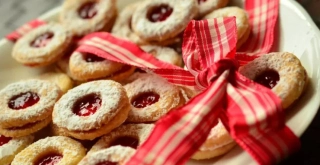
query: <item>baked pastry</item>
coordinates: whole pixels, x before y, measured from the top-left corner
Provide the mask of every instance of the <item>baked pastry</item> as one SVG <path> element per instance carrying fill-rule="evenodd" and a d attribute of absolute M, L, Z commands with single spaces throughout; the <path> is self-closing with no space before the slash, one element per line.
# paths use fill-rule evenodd
<path fill-rule="evenodd" d="M 33 79 L 17 82 L 9 85 L 0 91 L 0 134 L 4 135 L 8 137 L 20 137 L 28 135 L 38 131 L 48 125 L 51 121 L 51 115 L 53 107 L 56 102 L 60 97 L 62 93 L 59 87 L 53 83 L 51 83 L 48 81 Z"/>
<path fill-rule="evenodd" d="M 147 45 L 151 44 L 158 45 L 162 45 L 164 46 L 169 45 L 180 42 L 181 40 L 181 38 L 177 37 L 171 38 L 160 42 L 156 41 L 148 41 L 144 40 L 133 31 L 132 28 L 131 23 L 132 25 L 132 16 L 136 9 L 141 3 L 142 2 L 139 2 L 131 4 L 127 5 L 123 10 L 122 9 L 117 19 L 116 20 L 114 25 L 112 29 L 112 34 L 121 38 L 129 40 L 139 45 Z"/>
<path fill-rule="evenodd" d="M 107 31 L 111 29 L 116 18 L 117 13 L 116 2 L 115 0 L 66 0 L 62 6 L 62 10 L 60 13 L 60 22 L 70 31 L 71 31 L 74 36 L 80 37 L 92 32 L 99 31 Z"/>
<path fill-rule="evenodd" d="M 120 145 L 124 147 L 130 147 L 134 149 L 137 149 L 147 138 L 151 132 L 154 126 L 153 124 L 127 124 L 119 127 L 108 134 L 102 137 L 98 140 L 96 144 L 94 144 L 88 153 L 89 154 L 96 152 L 103 149 L 118 145 Z"/>
<path fill-rule="evenodd" d="M 200 18 L 211 12 L 220 8 L 222 8 L 226 6 L 228 4 L 229 0 L 198 0 L 199 8 L 199 13 L 198 17 L 200 17 Z"/>
<path fill-rule="evenodd" d="M 248 15 L 246 11 L 245 10 L 238 7 L 233 6 L 231 7 L 227 7 L 215 10 L 212 12 L 204 16 L 203 19 L 209 19 L 221 17 L 230 17 L 234 16 L 236 17 L 237 35 L 237 48 L 239 48 L 245 43 L 248 38 L 250 34 L 251 29 L 250 27 Z"/>
<path fill-rule="evenodd" d="M 2 165 L 6 165 L 10 164 L 16 155 L 17 154 L 26 147 L 33 142 L 34 137 L 30 135 L 28 136 L 18 138 L 14 138 L 6 137 L 2 135 L 0 135 L 0 164 Z"/>
<path fill-rule="evenodd" d="M 16 156 L 10 165 L 75 165 L 84 157 L 86 153 L 86 149 L 78 142 L 70 138 L 61 136 L 55 136 L 53 137 L 48 137 L 44 139 L 39 140 L 32 144 L 27 147 L 18 154 Z"/>
<path fill-rule="evenodd" d="M 152 122 L 156 121 L 169 112 L 169 111 L 182 105 L 186 102 L 181 95 L 178 87 L 174 85 L 169 83 L 168 81 L 161 77 L 153 74 L 145 74 L 139 74 L 139 78 L 129 83 L 124 86 L 127 92 L 128 97 L 131 104 L 131 110 L 128 117 L 127 121 L 137 123 L 148 122 Z"/>
<path fill-rule="evenodd" d="M 74 52 L 71 56 L 69 62 L 69 67 L 71 74 L 75 79 L 80 81 L 84 81 L 103 78 L 109 76 L 115 72 L 121 69 L 123 65 L 119 63 L 110 61 L 92 54 L 87 53 L 85 54 L 78 52 Z"/>
<path fill-rule="evenodd" d="M 92 140 L 110 132 L 115 128 L 121 125 L 127 118 L 130 108 L 129 101 L 124 88 L 119 83 L 109 80 L 101 80 L 97 81 L 94 81 L 82 84 L 70 90 L 55 104 L 52 116 L 53 120 L 54 129 L 59 129 L 54 132 L 69 136 L 83 140 Z"/>
<path fill-rule="evenodd" d="M 239 68 L 239 72 L 246 77 L 266 87 L 271 89 L 282 101 L 282 107 L 287 108 L 296 100 L 300 97 L 307 84 L 308 77 L 305 69 L 302 65 L 300 61 L 294 54 L 286 52 L 276 52 L 263 55 L 259 57 L 245 65 Z"/>
<path fill-rule="evenodd" d="M 128 161 L 131 156 L 135 153 L 135 150 L 129 147 L 116 146 L 112 146 L 114 147 L 107 148 L 88 155 L 84 157 L 78 165 L 124 165 L 126 161 Z"/>
<path fill-rule="evenodd" d="M 198 160 L 207 159 L 213 158 L 224 154 L 231 150 L 236 144 L 236 143 L 229 134 L 221 122 L 219 121 L 217 125 L 213 128 L 211 130 L 206 140 L 198 150 L 191 158 L 194 159 Z"/>
<path fill-rule="evenodd" d="M 182 67 L 183 63 L 182 56 L 177 53 L 174 49 L 169 47 L 165 47 L 153 45 L 145 45 L 140 47 L 146 52 L 151 54 L 157 58 L 158 59 L 162 61 L 170 63 L 174 65 Z"/>
<path fill-rule="evenodd" d="M 37 78 L 42 80 L 46 80 L 54 83 L 59 86 L 62 92 L 65 93 L 70 89 L 73 88 L 74 84 L 70 77 L 67 75 L 63 73 L 55 72 L 47 72 L 49 73 L 45 73 L 38 76 Z"/>
<path fill-rule="evenodd" d="M 33 67 L 37 67 L 49 65 L 55 62 L 63 56 L 71 42 L 71 37 L 67 31 L 62 25 L 55 23 L 48 23 L 50 24 L 43 25 L 33 30 L 22 37 L 17 41 L 13 48 L 12 53 L 12 57 L 17 61 L 25 65 Z"/>
<path fill-rule="evenodd" d="M 196 0 L 153 0 L 151 1 L 148 0 L 141 2 L 133 14 L 132 19 L 132 28 L 143 40 L 150 41 L 159 41 L 159 42 L 174 38 L 180 34 L 184 30 L 187 25 L 198 13 L 198 5 Z"/>

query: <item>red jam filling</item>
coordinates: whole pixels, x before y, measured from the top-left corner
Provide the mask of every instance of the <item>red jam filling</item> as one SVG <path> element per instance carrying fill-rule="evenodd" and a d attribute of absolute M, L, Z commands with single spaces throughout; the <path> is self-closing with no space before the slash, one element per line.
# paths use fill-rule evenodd
<path fill-rule="evenodd" d="M 103 61 L 106 59 L 97 56 L 93 54 L 89 53 L 88 53 L 84 55 L 85 61 L 88 62 L 98 62 Z"/>
<path fill-rule="evenodd" d="M 156 7 L 151 10 L 148 15 L 148 19 L 152 22 L 159 22 L 164 21 L 172 14 L 173 10 L 170 6 L 166 5 L 163 5 Z"/>
<path fill-rule="evenodd" d="M 126 147 L 130 147 L 136 149 L 137 149 L 139 141 L 136 138 L 128 136 L 121 136 L 123 137 L 119 137 L 113 141 L 110 145 L 110 146 L 114 146 L 119 145 Z"/>
<path fill-rule="evenodd" d="M 59 154 L 50 154 L 48 155 L 47 155 L 38 160 L 35 164 L 36 165 L 55 165 L 59 163 L 63 156 Z"/>
<path fill-rule="evenodd" d="M 200 4 L 207 1 L 208 0 L 198 0 L 198 4 Z"/>
<path fill-rule="evenodd" d="M 40 99 L 40 98 L 36 93 L 30 92 L 25 92 L 27 93 L 22 93 L 18 95 L 12 97 L 9 102 L 8 104 L 9 108 L 17 110 L 24 109 L 33 105 L 37 103 Z"/>
<path fill-rule="evenodd" d="M 49 32 L 45 33 L 39 36 L 34 40 L 31 42 L 31 46 L 37 48 L 45 47 L 51 40 L 53 38 L 54 34 L 52 32 Z"/>
<path fill-rule="evenodd" d="M 102 100 L 101 99 L 97 94 L 89 94 L 80 99 L 76 102 L 74 107 L 73 110 L 74 113 L 79 116 L 88 116 L 93 114 L 100 108 Z"/>
<path fill-rule="evenodd" d="M 98 165 L 118 165 L 118 163 L 116 162 L 106 161 L 101 163 L 95 164 Z"/>
<path fill-rule="evenodd" d="M 9 142 L 12 138 L 10 137 L 6 137 L 2 135 L 0 135 L 0 146 L 1 146 Z"/>
<path fill-rule="evenodd" d="M 137 108 L 143 108 L 147 106 L 151 105 L 155 103 L 159 100 L 160 96 L 157 94 L 153 92 L 147 92 L 143 93 L 134 98 L 132 102 L 132 105 Z"/>
<path fill-rule="evenodd" d="M 258 76 L 256 78 L 254 81 L 262 85 L 271 89 L 277 84 L 280 78 L 278 72 L 277 72 L 273 70 L 268 70 L 264 72 Z"/>
<path fill-rule="evenodd" d="M 81 18 L 86 19 L 90 19 L 94 17 L 97 13 L 96 6 L 95 8 L 96 4 L 95 2 L 89 2 L 87 3 L 86 3 L 79 8 L 78 13 Z"/>

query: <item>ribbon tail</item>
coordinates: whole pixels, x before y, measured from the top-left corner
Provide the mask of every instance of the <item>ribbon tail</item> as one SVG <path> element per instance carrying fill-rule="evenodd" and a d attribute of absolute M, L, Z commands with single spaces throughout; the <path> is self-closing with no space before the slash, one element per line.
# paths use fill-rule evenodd
<path fill-rule="evenodd" d="M 225 98 L 225 94 L 227 83 L 227 77 L 230 71 L 226 71 L 208 88 L 200 94 L 191 100 L 183 107 L 179 109 L 173 110 L 167 115 L 158 121 L 153 131 L 148 138 L 131 158 L 127 161 L 126 165 L 134 165 L 138 164 L 151 165 L 160 165 L 164 164 L 169 165 L 175 165 L 184 164 L 204 142 L 211 129 L 217 124 L 217 120 L 220 114 L 223 110 L 222 100 Z"/>

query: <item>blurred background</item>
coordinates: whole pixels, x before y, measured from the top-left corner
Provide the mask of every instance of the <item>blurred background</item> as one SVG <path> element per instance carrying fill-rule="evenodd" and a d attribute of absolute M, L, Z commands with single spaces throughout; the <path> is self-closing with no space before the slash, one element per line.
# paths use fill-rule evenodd
<path fill-rule="evenodd" d="M 0 38 L 4 37 L 5 35 L 27 22 L 35 18 L 51 9 L 60 5 L 63 0 L 0 0 Z M 302 144 L 302 149 L 297 153 L 280 163 L 282 165 L 296 164 L 301 165 L 320 165 L 320 113 L 318 113 L 311 125 L 304 134 L 301 138 Z M 309 13 L 314 20 L 316 24 L 320 27 L 320 0 L 297 0 Z"/>

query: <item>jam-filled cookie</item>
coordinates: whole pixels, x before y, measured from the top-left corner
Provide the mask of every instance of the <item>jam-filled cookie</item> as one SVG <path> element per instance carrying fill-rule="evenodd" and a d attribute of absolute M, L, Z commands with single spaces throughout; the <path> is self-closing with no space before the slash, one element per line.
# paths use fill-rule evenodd
<path fill-rule="evenodd" d="M 203 19 L 209 19 L 221 17 L 230 17 L 234 16 L 236 17 L 237 35 L 237 48 L 239 48 L 245 43 L 248 38 L 250 34 L 250 27 L 248 15 L 246 11 L 245 10 L 238 7 L 233 6 L 231 7 L 227 7 L 216 10 L 206 15 L 205 15 Z"/>
<path fill-rule="evenodd" d="M 53 137 L 48 137 L 44 139 L 39 140 L 27 147 L 18 154 L 14 159 L 10 165 L 74 165 L 78 163 L 84 157 L 86 153 L 86 149 L 78 142 L 70 138 L 61 136 L 55 136 Z"/>
<path fill-rule="evenodd" d="M 116 21 L 112 29 L 112 34 L 121 38 L 129 40 L 139 45 L 147 45 L 151 44 L 160 45 L 170 45 L 181 41 L 181 38 L 177 37 L 168 39 L 160 42 L 156 41 L 148 41 L 144 40 L 138 35 L 134 32 L 131 25 L 132 20 L 132 16 L 136 9 L 141 3 L 142 2 L 138 2 L 126 6 L 121 12 L 116 20 Z"/>
<path fill-rule="evenodd" d="M 13 48 L 12 53 L 12 57 L 20 63 L 29 66 L 33 67 L 37 67 L 49 65 L 55 62 L 63 56 L 71 42 L 71 36 L 63 26 L 59 24 L 55 23 L 49 23 L 49 24 L 41 26 L 33 30 L 27 34 L 17 41 Z"/>
<path fill-rule="evenodd" d="M 211 130 L 205 142 L 191 158 L 196 160 L 207 159 L 213 158 L 224 154 L 231 150 L 236 144 L 236 143 L 229 134 L 221 122 L 219 121 L 217 125 L 213 128 Z"/>
<path fill-rule="evenodd" d="M 199 13 L 198 17 L 202 17 L 211 12 L 217 9 L 222 8 L 226 6 L 228 4 L 229 0 L 198 0 L 199 8 Z"/>
<path fill-rule="evenodd" d="M 108 134 L 102 137 L 98 140 L 96 144 L 94 144 L 88 153 L 89 154 L 96 152 L 100 150 L 114 146 L 120 145 L 124 147 L 130 147 L 134 149 L 138 149 L 136 148 L 141 145 L 147 138 L 151 132 L 154 126 L 153 124 L 127 124 L 119 127 Z"/>
<path fill-rule="evenodd" d="M 10 137 L 19 137 L 28 135 L 33 133 L 43 128 L 48 125 L 51 121 L 51 115 L 53 110 L 53 106 L 60 97 L 62 93 L 59 87 L 53 83 L 48 81 L 33 79 L 29 79 L 31 80 L 22 81 L 11 84 L 6 87 L 0 91 L 0 134 Z"/>
<path fill-rule="evenodd" d="M 81 81 L 85 81 L 95 79 L 97 79 L 109 76 L 113 73 L 121 69 L 123 65 L 119 63 L 110 61 L 92 54 L 88 53 L 73 52 L 71 56 L 69 62 L 69 67 L 71 74 L 77 80 Z"/>
<path fill-rule="evenodd" d="M 239 72 L 246 77 L 266 87 L 271 89 L 282 101 L 282 107 L 287 108 L 296 100 L 300 97 L 307 84 L 308 77 L 305 69 L 302 65 L 300 61 L 294 54 L 286 52 L 277 52 L 263 55 L 259 57 L 245 65 L 239 68 Z"/>
<path fill-rule="evenodd" d="M 70 90 L 65 94 L 61 98 L 54 106 L 54 110 L 52 115 L 54 124 L 58 130 L 54 132 L 62 133 L 62 135 L 66 135 L 83 140 L 92 140 L 110 132 L 115 128 L 121 125 L 127 118 L 130 108 L 129 100 L 124 89 L 121 84 L 110 80 L 100 80 L 98 81 L 94 81 L 82 84 Z"/>
<path fill-rule="evenodd" d="M 142 49 L 148 53 L 152 54 L 153 55 L 158 59 L 162 61 L 170 63 L 174 65 L 182 67 L 183 63 L 182 56 L 177 53 L 174 49 L 169 47 L 165 47 L 153 45 L 144 45 L 146 46 L 141 46 Z"/>
<path fill-rule="evenodd" d="M 54 83 L 59 86 L 62 92 L 65 93 L 70 89 L 73 88 L 73 84 L 74 84 L 71 78 L 67 75 L 63 73 L 55 72 L 51 72 L 42 74 L 40 76 L 36 77 L 43 80 L 46 80 Z"/>
<path fill-rule="evenodd" d="M 124 165 L 126 161 L 128 161 L 133 154 L 135 153 L 135 149 L 129 148 L 131 147 L 114 146 L 113 147 L 107 148 L 88 155 L 84 157 L 78 165 Z"/>
<path fill-rule="evenodd" d="M 131 110 L 128 117 L 127 121 L 130 122 L 140 123 L 141 122 L 152 122 L 156 121 L 166 114 L 171 110 L 180 106 L 184 104 L 185 102 L 184 98 L 181 95 L 180 91 L 178 87 L 174 85 L 169 83 L 168 81 L 161 77 L 153 74 L 140 74 L 138 79 L 134 80 L 133 82 L 129 83 L 124 86 L 127 92 L 128 97 L 131 104 Z"/>
<path fill-rule="evenodd" d="M 30 135 L 28 136 L 17 138 L 12 138 L 1 135 L 0 136 L 0 164 L 2 165 L 6 165 L 10 164 L 16 155 L 22 150 L 26 147 L 33 142 L 34 137 Z"/>
<path fill-rule="evenodd" d="M 116 4 L 116 0 L 66 0 L 62 6 L 62 10 L 60 14 L 60 21 L 68 30 L 72 32 L 73 35 L 80 37 L 92 32 L 99 31 L 104 31 L 111 30 L 117 14 Z"/>
<path fill-rule="evenodd" d="M 198 14 L 198 5 L 196 0 L 153 0 L 151 1 L 147 0 L 142 2 L 137 8 L 133 14 L 132 19 L 132 29 L 143 39 L 147 41 L 162 41 L 174 38 L 182 32 L 190 21 Z"/>

